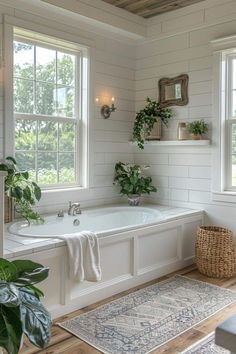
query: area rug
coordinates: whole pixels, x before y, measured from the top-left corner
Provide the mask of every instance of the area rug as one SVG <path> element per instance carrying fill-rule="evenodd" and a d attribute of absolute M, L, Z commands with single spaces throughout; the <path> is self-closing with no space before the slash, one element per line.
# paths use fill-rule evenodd
<path fill-rule="evenodd" d="M 60 326 L 89 344 L 106 354 L 146 354 L 159 347 L 207 318 L 236 300 L 236 292 L 218 287 L 204 282 L 193 280 L 179 275 L 169 279 L 142 289 L 116 300 L 101 306 L 89 312 L 80 315 L 72 319 L 59 324 Z"/>
<path fill-rule="evenodd" d="M 220 347 L 215 344 L 215 335 L 216 334 L 212 333 L 211 334 L 201 340 L 180 354 L 229 354 L 231 353 L 227 350 Z"/>

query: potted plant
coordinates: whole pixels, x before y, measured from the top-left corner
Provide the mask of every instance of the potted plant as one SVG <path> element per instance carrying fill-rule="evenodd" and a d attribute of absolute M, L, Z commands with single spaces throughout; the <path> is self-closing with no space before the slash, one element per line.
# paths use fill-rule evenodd
<path fill-rule="evenodd" d="M 151 132 L 156 124 L 155 130 L 156 130 L 155 136 L 154 134 L 153 139 L 160 140 L 161 136 L 161 128 L 162 122 L 166 126 L 168 126 L 169 120 L 173 117 L 173 113 L 172 109 L 168 108 L 162 108 L 160 104 L 156 101 L 149 98 L 146 99 L 147 103 L 146 106 L 137 113 L 133 129 L 133 138 L 137 143 L 137 144 L 140 149 L 144 149 L 144 143 L 146 139 L 152 138 Z"/>
<path fill-rule="evenodd" d="M 198 140 L 202 139 L 202 135 L 206 133 L 208 130 L 208 124 L 203 120 L 197 120 L 192 122 L 187 125 L 187 128 L 193 140 Z"/>
<path fill-rule="evenodd" d="M 7 172 L 7 176 L 5 178 L 5 185 L 6 205 L 9 204 L 9 200 L 13 201 L 15 209 L 19 214 L 29 222 L 34 221 L 43 221 L 42 217 L 31 208 L 41 199 L 41 189 L 35 182 L 30 180 L 28 171 L 20 171 L 17 165 L 16 160 L 12 157 L 7 157 L 5 162 L 0 163 L 0 171 L 4 171 Z M 9 211 L 11 211 L 12 207 L 10 202 Z M 8 223 L 13 220 L 7 219 Z"/>
<path fill-rule="evenodd" d="M 149 168 L 146 166 L 142 167 L 138 165 L 126 163 L 118 162 L 115 166 L 115 171 L 114 184 L 119 185 L 121 188 L 120 193 L 128 196 L 128 201 L 130 206 L 135 206 L 139 205 L 140 199 L 141 194 L 150 194 L 150 192 L 155 192 L 158 190 L 152 184 L 152 177 L 143 176 L 143 169 Z"/>
<path fill-rule="evenodd" d="M 27 336 L 30 342 L 40 348 L 44 348 L 49 342 L 51 334 L 51 327 L 52 323 L 50 314 L 42 304 L 39 298 L 44 295 L 41 290 L 34 285 L 46 279 L 48 275 L 49 269 L 44 267 L 40 264 L 27 260 L 16 260 L 11 262 L 0 257 L 0 333 L 0 347 L 4 348 L 8 354 L 17 354 L 23 343 L 23 334 Z"/>

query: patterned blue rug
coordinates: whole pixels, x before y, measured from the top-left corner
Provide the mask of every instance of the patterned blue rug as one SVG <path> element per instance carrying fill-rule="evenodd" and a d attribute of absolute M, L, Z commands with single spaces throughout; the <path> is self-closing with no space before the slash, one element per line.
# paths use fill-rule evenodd
<path fill-rule="evenodd" d="M 212 333 L 210 335 L 204 338 L 200 341 L 189 348 L 185 351 L 180 354 L 229 354 L 231 353 L 227 350 L 220 347 L 215 344 L 215 335 L 216 334 Z"/>
<path fill-rule="evenodd" d="M 180 276 L 176 276 L 167 280 L 142 289 L 116 300 L 106 304 L 91 311 L 59 324 L 63 328 L 104 353 L 109 354 L 146 354 L 159 347 L 207 318 L 236 300 L 236 292 L 205 283 Z"/>

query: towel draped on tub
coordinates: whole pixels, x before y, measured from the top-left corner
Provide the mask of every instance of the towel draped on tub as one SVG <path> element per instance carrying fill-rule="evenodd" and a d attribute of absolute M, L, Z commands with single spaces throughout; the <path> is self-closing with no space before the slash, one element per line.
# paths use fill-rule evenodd
<path fill-rule="evenodd" d="M 95 282 L 101 280 L 101 273 L 100 258 L 99 245 L 98 238 L 96 234 L 90 231 L 83 231 L 76 234 L 66 234 L 59 237 L 65 241 L 66 241 L 68 252 L 69 260 L 70 274 L 74 276 L 77 280 L 81 282 L 85 280 Z"/>

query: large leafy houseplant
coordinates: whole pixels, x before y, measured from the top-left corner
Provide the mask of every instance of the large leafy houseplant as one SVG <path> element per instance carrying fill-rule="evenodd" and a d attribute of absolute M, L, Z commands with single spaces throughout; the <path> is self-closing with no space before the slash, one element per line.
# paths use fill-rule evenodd
<path fill-rule="evenodd" d="M 43 221 L 40 215 L 31 208 L 41 199 L 41 190 L 39 186 L 33 181 L 31 181 L 28 171 L 20 171 L 17 165 L 16 160 L 12 157 L 7 157 L 5 162 L 0 163 L 0 171 L 4 171 L 8 174 L 5 178 L 5 194 L 14 201 L 15 210 L 24 218 L 29 222 L 34 221 Z"/>
<path fill-rule="evenodd" d="M 139 205 L 139 197 L 143 194 L 149 194 L 157 191 L 156 187 L 152 185 L 152 177 L 143 175 L 143 170 L 149 167 L 146 166 L 142 167 L 139 165 L 119 162 L 115 166 L 115 171 L 114 184 L 119 185 L 121 188 L 120 193 L 128 196 L 130 205 Z M 132 196 L 136 196 L 133 202 L 132 204 Z"/>
<path fill-rule="evenodd" d="M 161 107 L 160 103 L 147 97 L 147 102 L 146 106 L 137 113 L 133 129 L 133 138 L 137 143 L 137 144 L 140 149 L 144 149 L 144 143 L 146 138 L 150 133 L 154 126 L 155 122 L 156 124 L 158 116 L 160 118 L 162 123 L 166 126 L 168 126 L 169 121 L 173 116 L 173 111 L 169 108 L 165 108 Z"/>
<path fill-rule="evenodd" d="M 40 282 L 47 278 L 49 269 L 44 267 L 40 264 L 27 260 L 16 260 L 11 262 L 0 257 L 0 347 L 4 348 L 8 354 L 17 354 L 21 346 L 23 334 L 27 336 L 30 342 L 38 347 L 43 348 L 48 344 L 51 334 L 51 317 L 49 313 L 40 301 L 40 297 L 44 295 L 41 290 L 35 287 L 35 284 Z"/>

